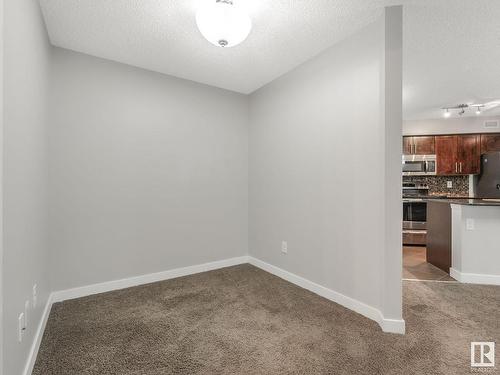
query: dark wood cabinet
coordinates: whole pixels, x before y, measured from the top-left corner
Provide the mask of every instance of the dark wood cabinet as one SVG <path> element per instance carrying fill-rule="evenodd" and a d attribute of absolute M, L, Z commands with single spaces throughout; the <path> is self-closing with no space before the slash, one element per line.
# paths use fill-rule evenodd
<path fill-rule="evenodd" d="M 426 242 L 427 262 L 449 273 L 451 265 L 452 235 L 452 231 L 451 220 L 452 220 L 450 204 L 442 202 L 433 202 L 431 201 L 427 203 L 427 237 Z"/>
<path fill-rule="evenodd" d="M 500 151 L 500 133 L 485 133 L 483 134 L 469 134 L 453 135 L 431 136 L 407 136 L 403 137 L 403 153 L 406 155 L 436 155 L 436 175 L 459 175 L 480 174 L 480 162 L 481 154 L 483 153 Z"/>
<path fill-rule="evenodd" d="M 413 137 L 414 149 L 414 153 L 417 155 L 431 155 L 435 154 L 435 137 L 433 136 L 416 136 L 418 137 Z"/>
<path fill-rule="evenodd" d="M 436 166 L 436 175 L 448 175 L 457 174 L 458 170 L 457 165 L 457 137 L 452 135 L 453 136 L 439 136 L 435 137 Z"/>
<path fill-rule="evenodd" d="M 408 155 L 412 154 L 413 148 L 413 143 L 412 138 L 414 137 L 403 137 L 403 153 L 404 155 Z"/>
<path fill-rule="evenodd" d="M 408 136 L 403 138 L 403 153 L 406 155 L 431 155 L 435 153 L 435 136 Z"/>
<path fill-rule="evenodd" d="M 480 174 L 480 135 L 461 135 L 457 137 L 457 150 L 458 174 Z"/>
<path fill-rule="evenodd" d="M 478 174 L 480 171 L 480 135 L 461 135 L 439 136 L 435 137 L 436 147 L 437 175 L 459 175 Z"/>
<path fill-rule="evenodd" d="M 481 153 L 500 151 L 500 133 L 492 133 L 490 134 L 481 134 Z"/>

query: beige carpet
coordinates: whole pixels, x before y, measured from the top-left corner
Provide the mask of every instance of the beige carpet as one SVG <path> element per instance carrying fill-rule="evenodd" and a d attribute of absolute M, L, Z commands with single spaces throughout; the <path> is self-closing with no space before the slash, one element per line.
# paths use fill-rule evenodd
<path fill-rule="evenodd" d="M 212 374 L 470 374 L 470 341 L 496 341 L 500 347 L 500 287 L 463 285 L 454 283 L 404 282 L 404 314 L 407 324 L 407 336 L 382 333 L 376 323 L 340 306 L 249 265 L 241 265 L 220 270 L 64 302 L 53 306 L 34 370 L 35 375 L 115 374 L 127 375 Z"/>

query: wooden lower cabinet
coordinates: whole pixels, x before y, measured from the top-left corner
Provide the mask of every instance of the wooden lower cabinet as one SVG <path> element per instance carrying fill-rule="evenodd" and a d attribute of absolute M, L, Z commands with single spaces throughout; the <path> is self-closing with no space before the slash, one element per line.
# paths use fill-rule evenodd
<path fill-rule="evenodd" d="M 431 201 L 427 203 L 427 245 L 426 249 L 427 253 L 427 262 L 430 263 L 448 273 L 449 273 L 452 260 L 452 224 L 451 207 L 449 203 Z"/>

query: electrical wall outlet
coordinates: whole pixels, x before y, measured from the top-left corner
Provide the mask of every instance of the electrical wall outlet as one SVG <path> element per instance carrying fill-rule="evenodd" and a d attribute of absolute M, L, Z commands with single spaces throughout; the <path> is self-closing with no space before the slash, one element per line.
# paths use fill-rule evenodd
<path fill-rule="evenodd" d="M 447 188 L 451 189 L 452 187 L 453 189 L 453 182 L 451 181 L 447 181 Z"/>
<path fill-rule="evenodd" d="M 282 241 L 281 246 L 281 252 L 285 254 L 287 253 L 288 249 L 287 243 L 286 241 Z"/>
<path fill-rule="evenodd" d="M 33 308 L 36 308 L 37 304 L 37 284 L 34 284 L 32 290 L 32 304 Z"/>
<path fill-rule="evenodd" d="M 474 230 L 475 230 L 475 223 L 474 219 L 470 218 L 467 218 L 466 221 L 466 229 L 471 231 Z"/>
<path fill-rule="evenodd" d="M 18 318 L 18 342 L 21 343 L 23 339 L 25 330 L 25 324 L 24 313 L 21 313 Z"/>

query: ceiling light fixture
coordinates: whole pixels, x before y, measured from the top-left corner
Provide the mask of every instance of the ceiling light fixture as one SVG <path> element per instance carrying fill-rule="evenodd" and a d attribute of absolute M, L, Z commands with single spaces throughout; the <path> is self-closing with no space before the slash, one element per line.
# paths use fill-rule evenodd
<path fill-rule="evenodd" d="M 196 23 L 201 33 L 208 41 L 217 46 L 222 47 L 232 47 L 239 44 L 245 40 L 249 34 L 252 27 L 251 21 L 248 15 L 240 8 L 233 4 L 232 0 L 215 0 L 215 2 L 208 3 L 200 8 L 196 15 Z"/>
<path fill-rule="evenodd" d="M 475 108 L 477 110 L 474 112 L 478 115 L 481 114 L 481 108 L 486 106 L 484 105 L 486 104 L 457 104 L 459 105 L 448 107 L 441 108 L 445 111 L 444 113 L 444 117 L 447 118 L 451 117 L 451 114 L 450 109 L 453 110 L 458 110 L 457 115 L 462 116 L 467 112 L 465 111 L 471 109 Z"/>
<path fill-rule="evenodd" d="M 477 105 L 472 106 L 476 108 L 475 114 L 477 115 L 480 115 L 481 113 L 481 108 L 485 106 L 481 104 L 478 105 Z"/>

